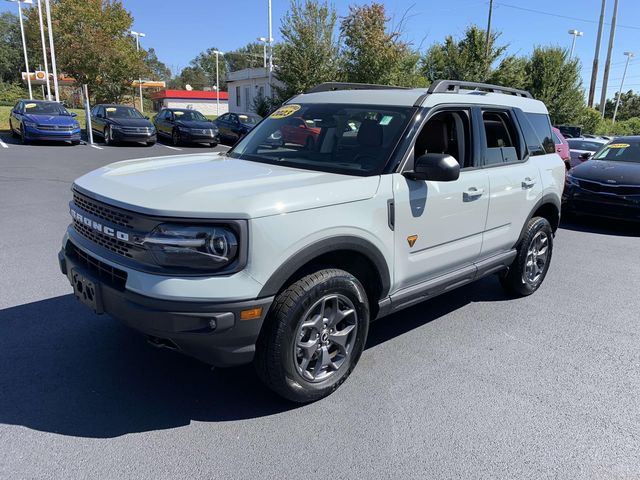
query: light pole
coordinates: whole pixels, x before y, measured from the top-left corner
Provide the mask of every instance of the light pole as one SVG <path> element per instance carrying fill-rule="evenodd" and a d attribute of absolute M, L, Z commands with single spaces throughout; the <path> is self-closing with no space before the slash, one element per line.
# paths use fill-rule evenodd
<path fill-rule="evenodd" d="M 267 45 L 269 41 L 266 37 L 260 37 L 256 39 L 263 44 L 263 68 L 267 69 Z"/>
<path fill-rule="evenodd" d="M 220 92 L 219 85 L 219 72 L 218 67 L 219 55 L 224 55 L 224 53 L 218 50 L 214 50 L 214 52 L 213 52 L 216 56 L 216 83 L 215 87 L 216 93 L 216 115 L 219 116 L 219 96 Z"/>
<path fill-rule="evenodd" d="M 50 50 L 55 94 L 55 98 L 56 102 L 59 102 L 59 94 L 58 77 L 57 72 L 55 50 L 53 38 L 50 5 L 50 0 L 45 0 L 46 11 L 48 32 Z"/>
<path fill-rule="evenodd" d="M 30 73 L 27 52 L 24 29 L 21 3 L 32 4 L 32 0 L 22 0 L 24 1 L 16 0 L 6 0 L 8 1 L 17 3 L 18 7 L 20 27 L 25 65 L 27 77 L 27 81 L 29 94 L 29 98 L 33 99 L 32 89 L 30 77 Z"/>
<path fill-rule="evenodd" d="M 271 99 L 272 70 L 273 72 L 273 48 L 272 41 L 273 43 L 272 26 L 272 1 L 268 0 L 268 29 L 269 51 L 269 69 L 268 73 L 269 91 L 269 96 Z"/>
<path fill-rule="evenodd" d="M 138 52 L 140 49 L 140 45 L 139 41 L 140 37 L 144 37 L 147 35 L 144 33 L 140 32 L 130 31 L 130 34 L 135 37 L 136 41 L 136 48 Z M 143 114 L 144 110 L 143 103 L 142 86 L 142 82 L 140 76 L 139 78 L 139 86 L 140 106 L 140 110 Z"/>
<path fill-rule="evenodd" d="M 569 57 L 570 60 L 573 56 L 574 50 L 577 37 L 581 37 L 585 33 L 574 29 L 568 31 L 569 34 L 573 36 Z"/>
<path fill-rule="evenodd" d="M 41 4 L 41 0 L 37 0 L 40 30 L 42 46 L 43 54 L 43 60 L 45 72 L 47 92 L 47 100 L 51 100 L 51 94 L 50 81 L 49 77 L 47 56 L 43 21 Z"/>
<path fill-rule="evenodd" d="M 615 123 L 617 113 L 623 88 L 627 70 L 630 60 L 634 57 L 634 53 L 628 51 L 623 53 L 627 58 L 622 78 L 619 92 L 617 98 L 613 115 L 612 119 L 612 123 Z"/>

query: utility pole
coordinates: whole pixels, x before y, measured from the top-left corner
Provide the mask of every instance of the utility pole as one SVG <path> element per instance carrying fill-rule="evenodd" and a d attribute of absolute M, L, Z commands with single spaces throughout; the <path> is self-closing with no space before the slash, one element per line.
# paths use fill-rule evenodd
<path fill-rule="evenodd" d="M 624 55 L 627 57 L 621 83 L 616 102 L 612 120 L 612 123 L 615 123 L 616 118 L 622 92 L 627 71 L 628 66 L 630 61 L 634 56 L 634 52 L 624 52 Z"/>
<path fill-rule="evenodd" d="M 45 72 L 46 79 L 47 95 L 47 100 L 51 100 L 51 94 L 49 74 L 48 67 L 46 47 L 44 31 L 43 17 L 42 16 L 41 0 L 37 0 L 41 38 L 43 54 L 43 60 Z"/>
<path fill-rule="evenodd" d="M 593 109 L 596 84 L 598 72 L 599 55 L 600 51 L 601 41 L 603 31 L 604 21 L 606 6 L 606 0 L 602 0 L 601 10 L 600 15 L 595 50 L 590 85 L 588 99 L 588 106 Z"/>
<path fill-rule="evenodd" d="M 612 20 L 607 54 L 604 72 L 603 82 L 600 103 L 600 111 L 603 119 L 605 115 L 606 100 L 610 66 L 615 35 L 618 7 L 619 0 L 614 0 L 614 4 Z"/>
<path fill-rule="evenodd" d="M 26 45 L 24 29 L 22 11 L 21 0 L 16 1 L 18 7 L 20 28 L 22 40 L 23 52 L 24 58 L 27 77 L 27 82 L 29 94 L 29 99 L 32 100 L 33 98 L 32 88 L 30 76 L 30 72 Z M 31 4 L 32 0 L 24 1 L 24 4 Z M 8 0 L 13 1 L 15 0 Z"/>
<path fill-rule="evenodd" d="M 485 42 L 486 42 L 486 55 L 488 58 L 489 52 L 489 43 L 491 32 L 492 15 L 493 5 L 493 0 L 490 0 L 489 5 L 489 9 L 487 26 Z"/>
<path fill-rule="evenodd" d="M 49 42 L 51 58 L 53 78 L 55 94 L 55 98 L 56 102 L 59 102 L 59 90 L 56 60 L 54 43 L 53 39 L 52 26 L 50 6 L 50 0 L 45 0 Z"/>

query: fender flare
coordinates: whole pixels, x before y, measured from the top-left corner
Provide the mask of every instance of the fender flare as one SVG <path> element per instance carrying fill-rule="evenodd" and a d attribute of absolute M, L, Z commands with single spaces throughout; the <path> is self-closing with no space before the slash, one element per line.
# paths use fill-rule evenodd
<path fill-rule="evenodd" d="M 558 211 L 558 223 L 560 222 L 561 210 L 561 200 L 554 195 L 550 194 L 546 194 L 537 202 L 528 215 L 526 221 L 525 221 L 515 246 L 517 246 L 525 231 L 527 225 L 529 221 L 533 216 L 536 211 L 542 206 L 546 204 L 550 204 L 554 206 Z"/>
<path fill-rule="evenodd" d="M 297 271 L 309 262 L 322 255 L 334 251 L 353 251 L 363 255 L 372 263 L 378 274 L 382 288 L 380 294 L 382 298 L 388 294 L 390 287 L 390 272 L 384 256 L 380 250 L 371 242 L 362 238 L 353 236 L 336 236 L 326 238 L 305 247 L 295 253 L 276 269 L 264 285 L 257 298 L 277 295 L 289 278 Z"/>

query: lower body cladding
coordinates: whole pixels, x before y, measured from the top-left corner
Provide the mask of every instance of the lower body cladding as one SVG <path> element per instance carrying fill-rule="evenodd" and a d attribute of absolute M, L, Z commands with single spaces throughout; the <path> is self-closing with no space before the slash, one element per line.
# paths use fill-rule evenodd
<path fill-rule="evenodd" d="M 164 300 L 141 295 L 123 288 L 126 282 L 126 272 L 117 269 L 84 252 L 68 240 L 65 247 L 59 254 L 61 272 L 68 277 L 77 298 L 98 314 L 106 313 L 145 335 L 154 346 L 174 349 L 212 365 L 222 367 L 239 365 L 249 363 L 254 359 L 255 345 L 265 317 L 274 297 L 238 302 L 205 302 Z"/>
<path fill-rule="evenodd" d="M 563 212 L 630 221 L 640 221 L 640 195 L 617 195 L 606 193 L 593 192 L 574 187 L 570 187 L 565 190 L 563 197 Z"/>

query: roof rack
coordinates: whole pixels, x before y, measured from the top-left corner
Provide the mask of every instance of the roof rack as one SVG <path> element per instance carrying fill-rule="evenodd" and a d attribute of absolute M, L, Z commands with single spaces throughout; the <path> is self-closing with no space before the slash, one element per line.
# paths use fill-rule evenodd
<path fill-rule="evenodd" d="M 325 82 L 317 85 L 306 91 L 307 94 L 331 91 L 346 90 L 373 90 L 402 89 L 404 90 L 409 88 L 407 87 L 394 86 L 374 84 L 355 83 L 339 82 Z"/>
<path fill-rule="evenodd" d="M 453 80 L 439 80 L 432 83 L 428 90 L 428 94 L 435 93 L 459 93 L 459 89 L 486 91 L 496 93 L 508 94 L 528 98 L 534 98 L 529 91 L 489 84 L 463 81 Z"/>

